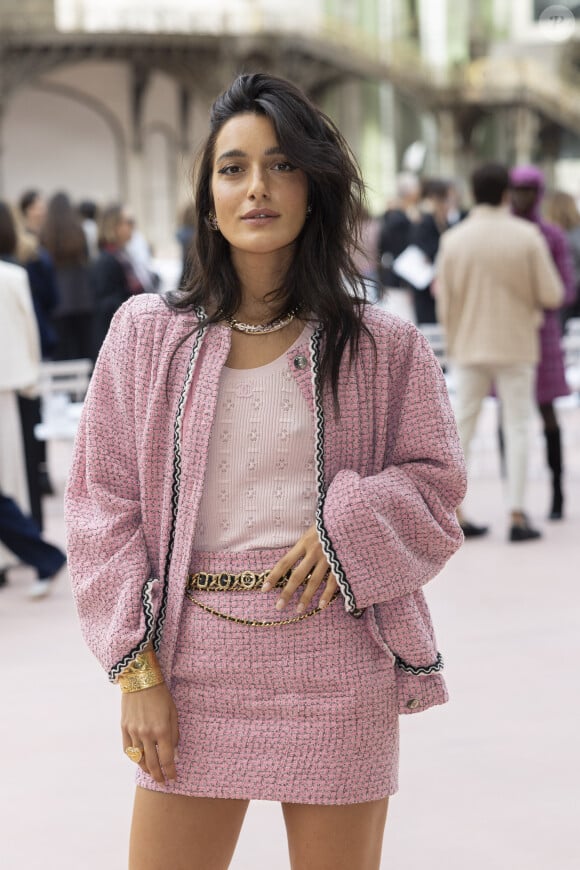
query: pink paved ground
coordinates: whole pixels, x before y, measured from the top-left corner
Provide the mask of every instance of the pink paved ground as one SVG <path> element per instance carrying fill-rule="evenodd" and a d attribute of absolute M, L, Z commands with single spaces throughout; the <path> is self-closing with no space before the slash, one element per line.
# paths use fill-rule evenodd
<path fill-rule="evenodd" d="M 381 866 L 387 870 L 415 870 L 426 865 L 433 870 L 576 870 L 580 865 L 577 820 L 580 770 L 578 746 L 579 684 L 576 665 L 580 658 L 580 406 L 561 407 L 567 457 L 567 519 L 558 524 L 542 522 L 547 502 L 547 479 L 538 424 L 533 432 L 529 498 L 530 513 L 546 531 L 544 541 L 517 546 L 507 544 L 493 428 L 494 416 L 491 404 L 487 407 L 476 446 L 469 502 L 473 519 L 493 524 L 488 539 L 468 542 L 428 590 L 453 700 L 447 706 L 402 719 L 401 788 L 390 807 Z M 66 576 L 62 577 L 49 600 L 31 603 L 24 596 L 31 574 L 19 568 L 0 595 L 0 642 L 3 689 L 0 732 L 3 750 L 0 771 L 0 870 L 123 870 L 126 866 L 126 846 L 133 790 L 131 764 L 121 753 L 118 728 L 119 691 L 109 685 L 80 639 Z M 231 870 L 288 870 L 282 814 L 278 804 L 251 804 Z M 71 445 L 61 443 L 50 445 L 51 469 L 59 494 L 46 501 L 49 537 L 63 541 L 61 502 Z"/>

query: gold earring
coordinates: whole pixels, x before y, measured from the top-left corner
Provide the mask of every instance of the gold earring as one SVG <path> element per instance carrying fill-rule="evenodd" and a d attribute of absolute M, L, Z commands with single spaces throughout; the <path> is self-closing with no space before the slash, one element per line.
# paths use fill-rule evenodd
<path fill-rule="evenodd" d="M 219 231 L 219 226 L 216 215 L 212 210 L 208 214 L 208 220 L 210 227 L 213 231 Z"/>

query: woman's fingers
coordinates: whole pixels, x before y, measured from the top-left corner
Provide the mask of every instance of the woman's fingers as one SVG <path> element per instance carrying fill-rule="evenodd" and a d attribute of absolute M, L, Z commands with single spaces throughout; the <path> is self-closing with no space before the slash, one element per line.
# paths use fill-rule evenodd
<path fill-rule="evenodd" d="M 296 569 L 280 594 L 275 607 L 279 612 L 285 608 L 304 578 L 308 577 L 307 583 L 297 605 L 297 611 L 300 615 L 308 609 L 316 592 L 322 584 L 326 584 L 318 602 L 318 607 L 322 608 L 328 605 L 336 592 L 338 585 L 325 560 L 323 564 L 319 564 L 310 572 L 306 572 L 304 577 L 297 576 L 300 569 Z"/>
<path fill-rule="evenodd" d="M 174 749 L 174 763 L 179 761 L 178 753 L 177 749 L 179 741 L 179 732 L 177 710 L 175 706 L 173 706 L 171 714 L 171 729 L 172 745 Z"/>
<path fill-rule="evenodd" d="M 157 744 L 157 754 L 160 767 L 166 778 L 171 781 L 174 781 L 177 777 L 175 765 L 175 747 L 172 738 L 168 737 L 166 740 L 162 741 Z"/>
<path fill-rule="evenodd" d="M 176 780 L 176 775 L 173 740 L 169 737 L 160 739 L 157 741 L 152 738 L 147 738 L 140 742 L 139 738 L 135 737 L 132 745 L 143 749 L 144 754 L 143 759 L 139 762 L 139 766 L 159 783 L 164 784 L 166 780 Z"/>
<path fill-rule="evenodd" d="M 277 582 L 288 573 L 300 558 L 304 555 L 304 551 L 300 549 L 299 542 L 281 558 L 269 572 L 266 582 L 264 583 L 263 590 L 268 591 L 276 586 Z"/>
<path fill-rule="evenodd" d="M 324 580 L 327 572 L 326 564 L 320 562 L 310 573 L 306 584 L 303 590 L 297 605 L 297 612 L 302 613 L 308 608 L 314 595 Z"/>
<path fill-rule="evenodd" d="M 276 603 L 276 609 L 279 611 L 284 609 L 298 588 L 307 580 L 307 585 L 302 593 L 298 606 L 298 613 L 304 612 L 318 589 L 327 576 L 331 577 L 329 564 L 321 545 L 315 525 L 312 525 L 300 539 L 279 561 L 271 571 L 263 588 L 267 591 L 274 588 L 279 579 L 292 569 L 291 575 L 281 592 Z M 327 584 L 319 605 L 324 606 L 329 602 L 337 588 L 333 577 L 332 587 Z"/>
<path fill-rule="evenodd" d="M 146 763 L 144 750 L 143 741 L 137 738 L 133 741 L 130 735 L 127 731 L 123 730 L 122 737 L 123 735 L 123 751 L 126 753 L 127 748 L 134 748 L 142 750 L 143 755 L 140 761 L 136 762 L 138 765 L 144 772 L 149 773 Z"/>
<path fill-rule="evenodd" d="M 318 607 L 323 608 L 329 603 L 337 588 L 337 584 L 333 575 L 326 569 L 324 565 L 319 565 L 313 573 L 304 590 L 297 606 L 297 613 L 303 613 L 308 609 L 316 592 L 326 579 L 326 585 L 322 593 L 318 602 Z"/>
<path fill-rule="evenodd" d="M 149 772 L 156 782 L 163 784 L 165 783 L 165 778 L 160 765 L 158 754 L 157 744 L 153 740 L 149 739 L 144 741 L 145 761 Z"/>
<path fill-rule="evenodd" d="M 166 779 L 172 780 L 176 779 L 175 761 L 175 752 L 179 736 L 177 710 L 165 683 L 157 686 L 137 692 L 122 695 L 122 730 L 123 746 L 125 750 L 130 746 L 143 750 L 144 756 L 136 763 L 162 785 Z"/>
<path fill-rule="evenodd" d="M 176 780 L 176 772 L 174 762 L 174 749 L 171 739 L 168 737 L 160 739 L 158 742 L 150 741 L 145 742 L 145 755 L 147 766 L 152 777 L 160 784 L 164 784 L 166 779 L 171 780 Z"/>
<path fill-rule="evenodd" d="M 329 573 L 325 588 L 319 600 L 318 605 L 321 608 L 326 607 L 332 600 L 338 590 L 338 584 L 335 577 L 332 573 Z"/>

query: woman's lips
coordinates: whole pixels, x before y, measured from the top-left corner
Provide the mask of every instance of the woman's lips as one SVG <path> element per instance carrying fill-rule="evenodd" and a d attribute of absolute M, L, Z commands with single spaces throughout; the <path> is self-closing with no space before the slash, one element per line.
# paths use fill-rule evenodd
<path fill-rule="evenodd" d="M 252 208 L 243 215 L 241 219 L 247 223 L 259 225 L 269 223 L 275 218 L 280 217 L 277 211 L 274 211 L 270 208 Z"/>
<path fill-rule="evenodd" d="M 250 210 L 242 216 L 242 219 L 250 219 L 258 217 L 278 217 L 279 213 L 267 208 L 256 208 Z"/>
<path fill-rule="evenodd" d="M 251 216 L 245 216 L 241 219 L 248 224 L 256 226 L 270 224 L 280 216 L 276 214 L 268 214 L 262 213 Z"/>

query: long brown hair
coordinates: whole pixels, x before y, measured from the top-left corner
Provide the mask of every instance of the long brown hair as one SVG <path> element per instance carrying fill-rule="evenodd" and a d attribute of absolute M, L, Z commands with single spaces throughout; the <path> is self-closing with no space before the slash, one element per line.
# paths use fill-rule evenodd
<path fill-rule="evenodd" d="M 42 244 L 51 255 L 56 267 L 85 264 L 88 259 L 86 238 L 79 219 L 73 208 L 69 197 L 63 193 L 56 193 L 49 202 L 46 219 L 42 230 L 40 239 Z"/>
<path fill-rule="evenodd" d="M 17 235 L 16 228 L 11 209 L 9 205 L 3 201 L 0 201 L 0 258 L 6 257 L 10 258 L 15 255 L 17 246 Z"/>
<path fill-rule="evenodd" d="M 213 208 L 211 185 L 216 139 L 223 126 L 236 115 L 249 112 L 267 117 L 272 122 L 282 150 L 292 164 L 304 171 L 308 180 L 308 200 L 310 213 L 295 244 L 295 254 L 282 285 L 271 292 L 270 298 L 279 301 L 283 309 L 299 305 L 304 316 L 322 322 L 326 339 L 321 361 L 322 379 L 329 378 L 336 401 L 340 363 L 347 344 L 356 353 L 361 330 L 368 331 L 362 322 L 365 301 L 363 279 L 353 260 L 353 253 L 359 248 L 361 207 L 364 201 L 364 186 L 356 159 L 335 124 L 290 81 L 264 74 L 245 74 L 239 76 L 214 102 L 210 115 L 210 132 L 197 158 L 195 176 L 196 243 L 190 270 L 183 287 L 167 296 L 167 304 L 178 311 L 201 307 L 209 312 L 205 322 L 215 322 L 221 317 L 235 314 L 241 303 L 241 287 L 231 259 L 229 244 L 219 231 L 212 231 L 208 217 Z"/>

